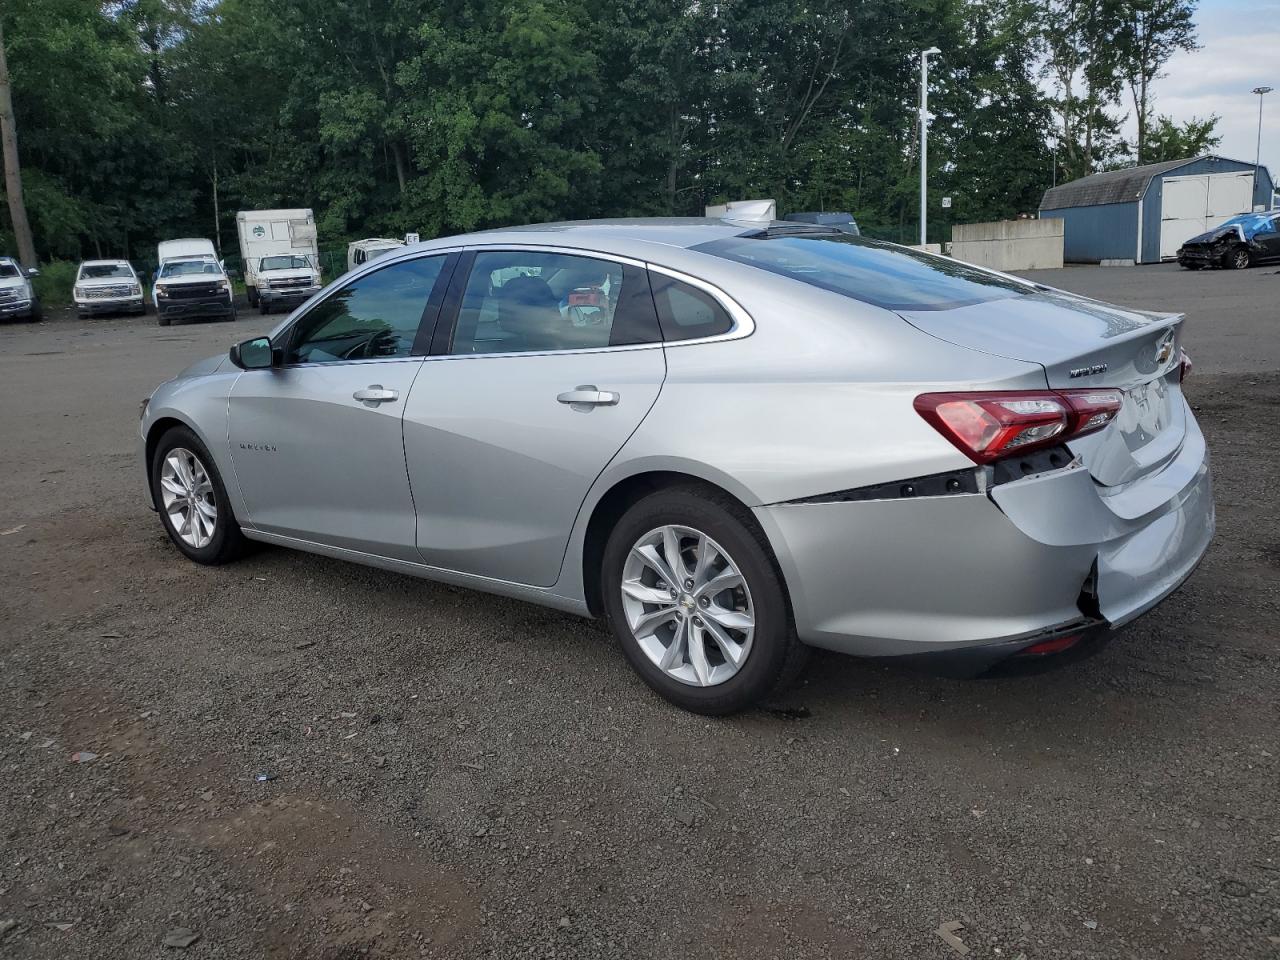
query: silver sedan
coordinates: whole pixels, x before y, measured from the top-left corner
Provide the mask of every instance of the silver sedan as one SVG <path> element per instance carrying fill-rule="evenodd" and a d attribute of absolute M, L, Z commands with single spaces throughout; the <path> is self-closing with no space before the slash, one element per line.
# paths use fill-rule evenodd
<path fill-rule="evenodd" d="M 334 281 L 273 330 L 194 366 L 158 387 L 144 405 L 139 437 L 149 496 L 176 547 L 193 561 L 215 565 L 235 558 L 252 539 L 605 618 L 634 669 L 654 690 L 686 709 L 715 715 L 745 708 L 788 682 L 813 646 L 970 675 L 1058 662 L 1094 651 L 1112 631 L 1161 602 L 1192 572 L 1214 533 L 1214 512 L 1205 442 L 1179 386 L 1190 366 L 1179 345 L 1182 317 L 1117 308 L 945 259 L 811 225 L 690 220 L 640 220 L 540 226 L 441 239 L 392 252 Z"/>

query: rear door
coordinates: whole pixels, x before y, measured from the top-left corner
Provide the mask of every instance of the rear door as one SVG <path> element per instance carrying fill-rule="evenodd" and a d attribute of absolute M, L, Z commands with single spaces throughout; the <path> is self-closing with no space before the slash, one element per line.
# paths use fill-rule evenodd
<path fill-rule="evenodd" d="M 231 457 L 252 524 L 265 532 L 398 559 L 417 560 L 414 536 L 414 511 L 404 459 L 401 419 L 429 340 L 454 258 L 441 254 L 396 262 L 343 284 L 300 316 L 273 344 L 285 354 L 283 366 L 243 372 L 234 385 L 229 402 L 229 440 Z"/>
<path fill-rule="evenodd" d="M 444 569 L 523 584 L 549 586 L 557 580 L 571 529 L 588 489 L 648 413 L 658 395 L 667 369 L 645 269 L 639 264 L 563 249 L 480 249 L 466 255 L 455 274 L 434 345 L 405 407 L 404 446 L 417 516 L 417 545 L 424 562 Z"/>

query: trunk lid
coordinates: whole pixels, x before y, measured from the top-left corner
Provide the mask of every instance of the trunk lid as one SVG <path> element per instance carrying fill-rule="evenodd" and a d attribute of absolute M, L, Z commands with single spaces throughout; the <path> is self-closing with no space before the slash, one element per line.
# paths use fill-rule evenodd
<path fill-rule="evenodd" d="M 1185 406 L 1179 385 L 1180 331 L 1184 315 L 1142 311 L 1110 305 L 1039 286 L 1030 294 L 945 310 L 898 311 L 908 323 L 939 339 L 996 356 L 1038 363 L 1044 368 L 1048 387 L 1059 389 L 1113 387 L 1124 391 L 1123 406 L 1115 421 L 1103 431 L 1068 443 L 1098 482 L 1106 486 L 1125 484 L 1161 467 L 1179 450 L 1186 431 Z"/>

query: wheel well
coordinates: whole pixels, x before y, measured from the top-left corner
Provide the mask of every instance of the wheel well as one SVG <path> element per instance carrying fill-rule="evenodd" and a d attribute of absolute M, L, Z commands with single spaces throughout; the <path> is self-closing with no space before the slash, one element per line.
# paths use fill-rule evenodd
<path fill-rule="evenodd" d="M 749 509 L 736 498 L 721 487 L 695 476 L 678 472 L 655 472 L 635 475 L 621 480 L 598 501 L 588 522 L 583 545 L 583 583 L 585 600 L 592 615 L 598 617 L 603 616 L 601 570 L 605 548 L 611 532 L 618 521 L 634 503 L 656 491 L 677 486 L 698 486 L 731 500 L 740 506 L 745 516 L 754 522 Z M 762 540 L 768 549 L 767 537 Z"/>
<path fill-rule="evenodd" d="M 168 430 L 174 427 L 188 427 L 185 423 L 177 418 L 163 417 L 155 421 L 151 426 L 146 437 L 145 448 L 145 468 L 148 484 L 148 491 L 152 491 L 151 482 L 151 471 L 154 454 L 159 441 Z"/>

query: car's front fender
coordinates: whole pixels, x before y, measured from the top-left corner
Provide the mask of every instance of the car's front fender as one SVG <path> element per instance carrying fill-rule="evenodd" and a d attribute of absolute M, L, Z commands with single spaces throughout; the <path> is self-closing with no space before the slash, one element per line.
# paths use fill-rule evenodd
<path fill-rule="evenodd" d="M 139 455 L 147 487 L 147 499 L 151 502 L 150 453 L 165 428 L 180 424 L 190 429 L 209 452 L 221 477 L 234 514 L 242 526 L 247 525 L 248 514 L 232 464 L 228 443 L 228 396 L 241 371 L 228 364 L 213 363 L 214 357 L 193 365 L 176 378 L 161 384 L 153 393 L 142 416 L 139 429 Z"/>

